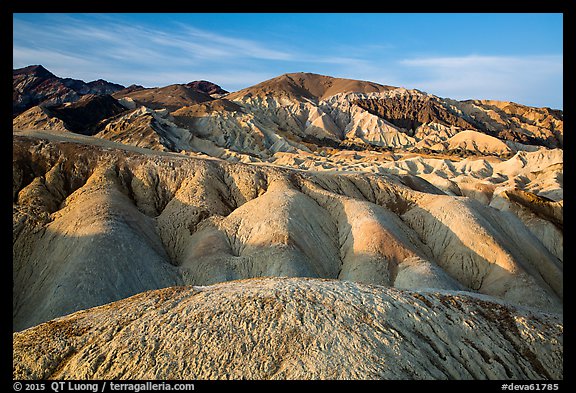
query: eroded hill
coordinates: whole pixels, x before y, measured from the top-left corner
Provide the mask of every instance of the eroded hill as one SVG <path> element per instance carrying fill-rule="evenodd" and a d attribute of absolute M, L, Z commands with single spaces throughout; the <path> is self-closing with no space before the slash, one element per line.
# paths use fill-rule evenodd
<path fill-rule="evenodd" d="M 546 241 L 535 234 L 547 231 L 545 223 L 532 229 L 508 209 L 498 210 L 470 198 L 448 195 L 419 177 L 301 171 L 259 165 L 231 164 L 224 161 L 176 155 L 143 154 L 124 149 L 14 135 L 14 321 L 16 331 L 65 314 L 126 297 L 145 290 L 180 284 L 205 285 L 236 279 L 266 276 L 311 277 L 357 281 L 387 286 L 401 286 L 414 289 L 424 286 L 447 289 L 465 289 L 548 311 L 559 311 L 562 303 L 562 262 Z M 554 211 L 553 202 L 509 199 L 510 203 L 535 212 L 547 203 L 549 213 Z M 546 215 L 539 218 L 547 224 Z"/>

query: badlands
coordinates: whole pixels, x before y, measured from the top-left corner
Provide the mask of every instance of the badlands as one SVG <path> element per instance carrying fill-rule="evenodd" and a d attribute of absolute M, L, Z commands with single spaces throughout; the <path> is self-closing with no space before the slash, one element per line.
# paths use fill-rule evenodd
<path fill-rule="evenodd" d="M 13 378 L 23 379 L 563 379 L 563 111 L 488 100 L 455 101 L 415 90 L 306 73 L 286 74 L 232 94 L 205 80 L 157 88 L 129 87 L 60 79 L 38 65 L 14 71 L 13 157 Z"/>

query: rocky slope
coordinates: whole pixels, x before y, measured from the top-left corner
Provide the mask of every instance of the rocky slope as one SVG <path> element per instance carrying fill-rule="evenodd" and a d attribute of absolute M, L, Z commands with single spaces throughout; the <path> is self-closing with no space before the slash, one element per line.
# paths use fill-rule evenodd
<path fill-rule="evenodd" d="M 481 297 L 459 292 L 408 291 L 343 281 L 310 279 L 267 278 L 238 281 L 205 287 L 176 287 L 143 293 L 124 300 L 81 312 L 14 334 L 14 359 L 13 378 L 18 379 L 387 379 L 562 379 L 563 339 L 562 319 L 557 316 L 513 307 Z"/>

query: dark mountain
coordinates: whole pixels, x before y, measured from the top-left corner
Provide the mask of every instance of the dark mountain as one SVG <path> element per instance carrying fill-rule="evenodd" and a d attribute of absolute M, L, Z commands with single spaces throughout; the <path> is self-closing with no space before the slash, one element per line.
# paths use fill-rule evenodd
<path fill-rule="evenodd" d="M 109 95 L 117 91 L 124 89 L 125 87 L 122 85 L 109 82 L 102 79 L 97 79 L 99 80 L 88 82 L 87 84 L 90 88 L 91 91 L 90 94 L 107 94 Z"/>
<path fill-rule="evenodd" d="M 194 81 L 187 84 L 187 86 L 199 91 L 210 95 L 215 94 L 224 95 L 230 93 L 223 89 L 218 85 L 214 83 L 203 80 L 198 81 Z"/>
<path fill-rule="evenodd" d="M 132 84 L 132 85 L 117 91 L 111 94 L 113 97 L 118 99 L 124 97 L 130 93 L 141 90 L 142 90 L 146 89 L 144 87 L 140 85 Z"/>
<path fill-rule="evenodd" d="M 486 131 L 481 125 L 473 124 L 451 112 L 443 106 L 441 102 L 424 95 L 406 95 L 401 97 L 373 98 L 359 99 L 353 102 L 358 106 L 372 114 L 384 119 L 396 126 L 412 132 L 423 124 L 433 122 L 449 126 L 455 126 L 467 129 Z"/>
<path fill-rule="evenodd" d="M 40 104 L 50 106 L 79 100 L 83 95 L 90 94 L 102 95 L 103 94 L 110 94 L 124 88 L 124 86 L 106 81 L 101 79 L 87 83 L 81 80 L 69 78 L 61 78 L 56 76 L 40 65 L 32 65 L 22 68 L 13 70 L 13 117 L 14 117 L 32 107 Z"/>
<path fill-rule="evenodd" d="M 49 108 L 50 112 L 56 117 L 62 120 L 66 124 L 66 128 L 74 132 L 87 135 L 91 135 L 97 132 L 96 127 L 100 121 L 104 120 L 126 111 L 126 108 L 119 104 L 118 101 L 109 95 L 102 95 L 89 94 L 82 96 L 77 102 L 63 104 Z"/>
<path fill-rule="evenodd" d="M 14 69 L 13 72 L 13 76 L 22 75 L 32 75 L 43 78 L 54 77 L 56 77 L 55 76 L 41 65 L 31 65 L 26 67 L 18 69 Z"/>

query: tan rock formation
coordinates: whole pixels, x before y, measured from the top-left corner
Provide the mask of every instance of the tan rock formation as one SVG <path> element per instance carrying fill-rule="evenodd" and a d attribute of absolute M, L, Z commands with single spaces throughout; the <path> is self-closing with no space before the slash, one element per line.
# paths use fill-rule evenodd
<path fill-rule="evenodd" d="M 441 288 L 453 288 L 452 277 L 463 289 L 501 298 L 509 302 L 554 311 L 562 310 L 562 262 L 549 250 L 551 242 L 539 239 L 519 218 L 508 211 L 500 211 L 465 197 L 448 196 L 429 184 L 392 175 L 375 175 L 348 173 L 305 172 L 260 165 L 231 164 L 221 160 L 193 158 L 183 155 L 144 154 L 131 147 L 114 144 L 99 146 L 101 139 L 84 137 L 82 143 L 58 142 L 59 134 L 52 134 L 53 141 L 15 135 L 14 159 L 14 322 L 17 330 L 75 311 L 125 297 L 140 291 L 185 283 L 203 285 L 234 279 L 274 275 L 341 279 L 393 286 L 399 273 L 407 269 L 412 278 L 400 278 L 401 287 L 418 288 L 414 271 L 422 271 L 423 287 L 435 282 Z"/>
<path fill-rule="evenodd" d="M 366 379 L 563 379 L 563 322 L 558 316 L 513 307 L 462 292 L 409 291 L 342 281 L 295 278 L 265 278 L 229 282 L 206 287 L 177 287 L 143 293 L 127 299 L 67 316 L 14 334 L 13 379 Z"/>

